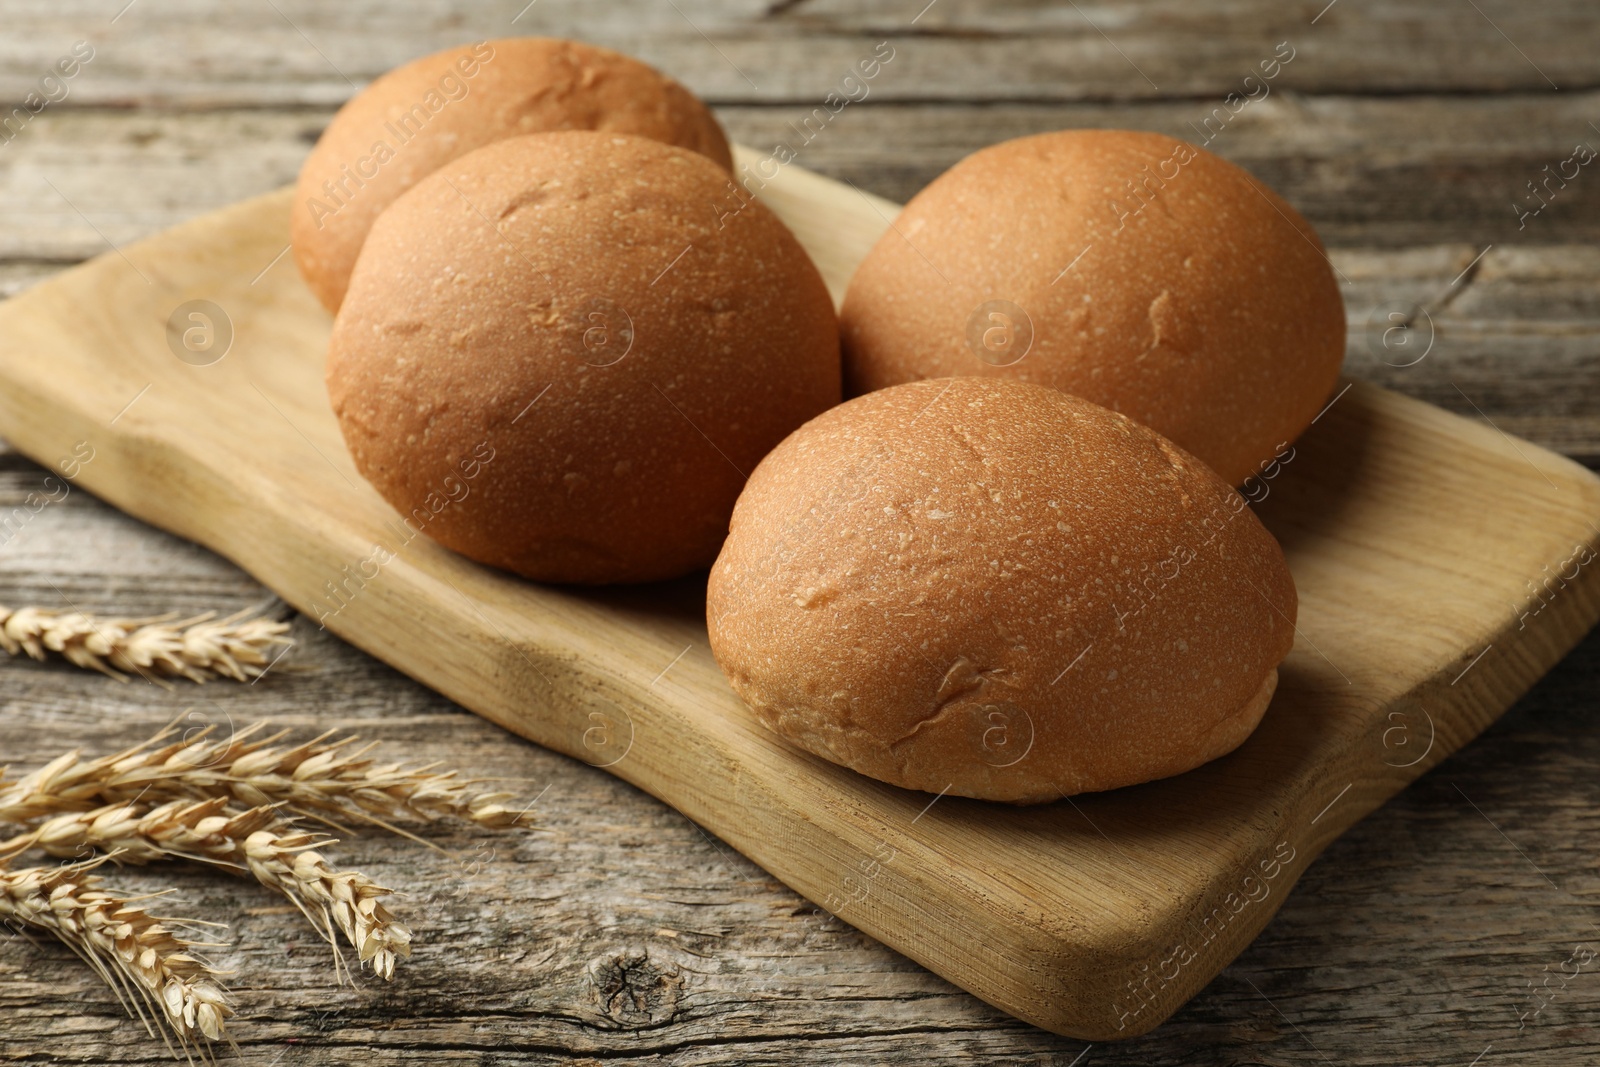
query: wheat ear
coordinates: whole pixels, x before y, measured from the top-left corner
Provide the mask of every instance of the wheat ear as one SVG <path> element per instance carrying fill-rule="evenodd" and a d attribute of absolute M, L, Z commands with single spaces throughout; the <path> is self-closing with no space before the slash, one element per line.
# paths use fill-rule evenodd
<path fill-rule="evenodd" d="M 255 723 L 225 739 L 211 740 L 212 729 L 163 745 L 176 729 L 170 727 L 148 741 L 118 753 L 88 761 L 71 752 L 14 782 L 0 782 L 0 822 L 24 822 L 43 815 L 86 810 L 113 803 L 143 799 L 151 802 L 228 796 L 247 806 L 282 804 L 297 812 L 332 816 L 365 815 L 386 818 L 409 815 L 424 818 L 452 815 L 494 829 L 530 823 L 528 810 L 509 807 L 510 793 L 475 791 L 452 771 L 434 772 L 435 765 L 408 767 L 396 763 L 378 764 L 367 756 L 376 744 L 354 747 L 358 739 L 327 733 L 295 746 L 275 746 L 288 731 L 261 736 L 265 724 Z"/>
<path fill-rule="evenodd" d="M 230 995 L 214 980 L 218 973 L 192 952 L 203 944 L 183 938 L 133 900 L 106 890 L 88 870 L 104 861 L 99 859 L 77 864 L 0 871 L 0 920 L 51 934 L 64 943 L 100 975 L 151 1032 L 170 1029 L 184 1048 L 204 1040 L 229 1040 L 225 1021 L 233 1014 Z"/>
<path fill-rule="evenodd" d="M 242 812 L 228 812 L 228 796 L 199 801 L 173 801 L 153 807 L 131 804 L 112 805 L 89 812 L 61 814 L 0 844 L 0 861 L 35 847 L 57 856 L 81 855 L 88 848 L 114 853 L 119 861 L 145 863 L 171 858 L 187 859 L 248 874 L 288 897 L 332 944 L 337 927 L 355 949 L 361 962 L 385 979 L 392 979 L 396 958 L 410 955 L 411 932 L 383 906 L 382 898 L 391 892 L 358 872 L 335 870 L 315 848 L 331 840 L 285 824 L 275 807 L 255 807 Z"/>
<path fill-rule="evenodd" d="M 181 620 L 174 614 L 141 618 L 102 618 L 78 612 L 57 612 L 28 607 L 12 610 L 0 605 L 0 647 L 12 655 L 25 654 L 36 660 L 45 660 L 48 653 L 57 653 L 73 663 L 125 681 L 132 675 L 161 679 L 182 677 L 199 683 L 221 676 L 245 682 L 261 675 L 271 663 L 272 649 L 293 643 L 285 635 L 289 624 L 253 614 L 251 608 L 220 619 L 213 611 Z"/>

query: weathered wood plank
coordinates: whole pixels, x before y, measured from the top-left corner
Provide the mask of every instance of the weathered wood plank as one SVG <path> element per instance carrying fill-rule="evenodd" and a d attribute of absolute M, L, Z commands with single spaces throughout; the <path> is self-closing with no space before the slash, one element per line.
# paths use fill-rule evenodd
<path fill-rule="evenodd" d="M 425 2 L 317 4 L 312 0 L 230 5 L 223 13 L 203 0 L 134 4 L 113 22 L 128 0 L 72 0 L 52 5 L 17 5 L 0 48 L 0 98 L 19 99 L 59 55 L 80 38 L 95 45 L 96 56 L 72 86 L 71 100 L 87 103 L 183 107 L 332 105 L 384 70 L 447 44 L 520 33 L 578 37 L 637 55 L 673 74 L 714 103 L 817 100 L 883 39 L 895 45 L 897 58 L 873 89 L 882 99 L 959 101 L 1220 98 L 1287 40 L 1296 57 L 1279 75 L 1277 85 L 1306 92 L 1386 93 L 1572 90 L 1600 86 L 1600 67 L 1584 0 L 1517 6 L 1503 0 L 1456 6 L 1413 0 L 1387 3 L 1377 16 L 1363 4 L 1234 0 L 1197 5 L 1179 0 L 1058 5 L 970 0 L 807 0 L 799 4 L 758 0 L 611 4 L 510 0 L 445 10 Z"/>
<path fill-rule="evenodd" d="M 1277 190 L 1311 220 L 1329 245 L 1398 247 L 1463 240 L 1504 243 L 1556 243 L 1600 237 L 1600 159 L 1582 166 L 1572 158 L 1579 142 L 1600 153 L 1600 94 L 1591 92 L 1480 97 L 1319 97 L 1277 92 L 1222 122 L 1214 114 L 1217 100 L 1080 104 L 997 104 L 980 108 L 866 103 L 845 109 L 808 144 L 794 130 L 809 109 L 725 107 L 717 111 L 734 138 L 760 148 L 782 141 L 795 146 L 799 164 L 902 202 L 963 156 L 1004 139 L 1064 128 L 1143 128 L 1190 140 L 1240 165 Z"/>
<path fill-rule="evenodd" d="M 1398 251 L 1336 250 L 1332 259 L 1341 274 L 1349 332 L 1346 373 L 1374 381 L 1467 416 L 1488 419 L 1504 432 L 1532 440 L 1593 466 L 1600 464 L 1600 249 L 1588 246 L 1474 246 L 1465 244 Z"/>
<path fill-rule="evenodd" d="M 998 105 L 981 109 L 867 103 L 842 110 L 807 144 L 795 130 L 810 112 L 806 107 L 724 107 L 718 112 L 733 138 L 756 147 L 791 144 L 800 164 L 902 202 L 970 151 L 1010 137 L 1069 127 L 1146 128 L 1199 141 L 1258 175 L 1308 215 L 1330 246 L 1401 247 L 1462 241 L 1507 245 L 1568 243 L 1600 239 L 1600 163 L 1568 164 L 1579 141 L 1600 149 L 1600 133 L 1587 125 L 1600 111 L 1600 92 L 1484 98 L 1308 98 L 1277 94 L 1247 108 L 1223 127 L 1207 126 L 1205 102 L 1086 105 Z M 201 213 L 293 181 L 301 162 L 330 115 L 323 109 L 303 112 L 233 111 L 180 114 L 93 110 L 45 112 L 0 152 L 0 259 L 84 259 Z M 115 172 L 129 180 L 108 182 L 102 176 Z"/>
<path fill-rule="evenodd" d="M 0 298 L 8 298 L 64 269 L 69 263 L 22 260 L 4 261 L 0 259 Z"/>

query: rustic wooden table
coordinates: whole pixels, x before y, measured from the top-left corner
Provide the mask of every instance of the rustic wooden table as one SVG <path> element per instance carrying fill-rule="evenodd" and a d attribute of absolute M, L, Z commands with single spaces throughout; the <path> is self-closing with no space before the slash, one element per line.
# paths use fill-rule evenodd
<path fill-rule="evenodd" d="M 762 147 L 780 139 L 883 40 L 894 54 L 870 89 L 800 150 L 801 164 L 902 201 L 963 154 L 1006 137 L 1070 126 L 1149 128 L 1200 141 L 1276 186 L 1317 225 L 1347 283 L 1348 370 L 1599 466 L 1600 459 L 1600 99 L 1600 20 L 1591 0 L 1353 0 L 983 4 L 975 0 L 692 0 L 314 3 L 309 0 L 64 0 L 51 4 L 0 2 L 0 100 L 19 105 L 58 58 L 86 40 L 94 55 L 43 112 L 0 133 L 0 289 L 7 296 L 61 269 L 213 208 L 288 183 L 335 107 L 383 69 L 447 44 L 524 32 L 579 37 L 634 53 L 676 75 L 711 102 L 733 138 Z M 1600 679 L 1600 633 L 1590 637 L 1490 731 L 1343 837 L 1321 857 L 1258 941 L 1168 1024 L 1132 1044 L 1087 1046 L 1012 1020 L 838 921 L 820 922 L 808 903 L 670 809 L 602 772 L 519 741 L 297 618 L 292 656 L 256 686 L 120 684 L 58 664 L 0 663 L 0 761 L 27 768 L 73 745 L 98 753 L 138 740 L 171 719 L 357 729 L 393 752 L 523 780 L 545 832 L 495 837 L 444 830 L 445 855 L 371 833 L 339 845 L 338 858 L 408 892 L 418 951 L 393 981 L 335 989 L 326 949 L 282 902 L 254 884 L 176 869 L 118 875 L 130 887 L 181 886 L 182 912 L 231 918 L 219 962 L 235 970 L 243 1064 L 401 1062 L 730 1064 L 1003 1062 L 1045 1064 L 1580 1064 L 1600 1056 L 1600 973 L 1568 962 L 1599 949 L 1600 721 L 1590 717 Z M 124 613 L 239 608 L 265 592 L 231 564 L 73 492 L 0 549 L 0 602 Z M 0 945 L 0 1058 L 34 1062 L 166 1062 L 98 980 L 60 947 L 16 938 Z M 40 488 L 45 470 L 0 445 L 0 509 Z M 1277 57 L 1279 75 L 1245 103 L 1245 75 Z"/>

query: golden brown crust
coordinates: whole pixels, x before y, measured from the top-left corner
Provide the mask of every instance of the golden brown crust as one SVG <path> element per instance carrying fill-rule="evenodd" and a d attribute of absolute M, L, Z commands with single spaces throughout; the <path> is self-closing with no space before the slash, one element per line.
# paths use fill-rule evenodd
<path fill-rule="evenodd" d="M 637 137 L 566 131 L 501 140 L 446 165 L 402 196 L 376 223 L 359 260 L 331 338 L 327 373 L 331 401 L 357 467 L 392 505 L 436 539 L 472 558 L 546 581 L 595 583 L 655 580 L 710 564 L 746 474 L 786 433 L 839 400 L 837 322 L 824 282 L 792 234 L 759 202 L 726 213 L 728 175 L 702 155 Z"/>
<path fill-rule="evenodd" d="M 998 379 L 966 377 L 905 384 L 851 400 L 804 425 L 761 462 L 735 507 L 730 534 L 711 572 L 707 609 L 712 650 L 734 687 L 766 725 L 819 755 L 895 785 L 995 800 L 1035 802 L 1177 774 L 1235 748 L 1257 724 L 1293 639 L 1297 596 L 1280 547 L 1239 496 L 1202 463 L 1136 422 L 1055 390 Z"/>
<path fill-rule="evenodd" d="M 584 129 L 637 135 L 699 152 L 731 170 L 731 153 L 723 132 L 707 108 L 682 85 L 641 62 L 611 50 L 569 40 L 529 37 L 500 39 L 445 50 L 412 61 L 381 76 L 341 107 L 302 167 L 290 224 L 294 256 L 308 285 L 330 312 L 338 310 L 363 241 L 377 216 L 404 191 L 447 162 L 498 139 L 537 132 Z"/>
<path fill-rule="evenodd" d="M 1232 164 L 1183 142 L 1153 133 L 1077 130 L 1020 138 L 979 151 L 957 164 L 916 196 L 856 271 L 841 312 L 847 396 L 917 379 L 966 374 L 1005 377 L 1052 386 L 1122 412 L 1155 429 L 1212 465 L 1231 484 L 1239 484 L 1306 428 L 1336 384 L 1345 342 L 1344 310 L 1331 267 L 1311 226 L 1276 194 Z M 982 304 L 1003 300 L 1025 311 L 1032 347 L 1004 349 L 1004 324 L 977 312 Z M 1003 326 L 986 350 L 981 336 L 992 323 Z"/>

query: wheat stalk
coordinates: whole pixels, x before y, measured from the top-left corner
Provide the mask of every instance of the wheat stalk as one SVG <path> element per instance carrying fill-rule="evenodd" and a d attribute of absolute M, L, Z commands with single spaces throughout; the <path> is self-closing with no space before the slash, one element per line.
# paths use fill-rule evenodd
<path fill-rule="evenodd" d="M 288 897 L 334 947 L 336 978 L 342 965 L 336 939 L 341 932 L 364 963 L 388 980 L 399 957 L 410 955 L 411 932 L 391 915 L 382 901 L 391 892 L 357 872 L 336 870 L 317 849 L 332 840 L 296 827 L 284 812 L 301 811 L 314 816 L 357 815 L 387 827 L 380 816 L 460 817 L 491 828 L 526 824 L 528 811 L 507 807 L 508 793 L 475 793 L 470 782 L 428 766 L 379 765 L 367 756 L 373 747 L 330 732 L 296 746 L 278 745 L 287 732 L 270 733 L 258 722 L 226 739 L 212 739 L 212 727 L 173 741 L 176 724 L 122 752 L 89 761 L 72 752 L 17 780 L 0 780 L 0 822 L 31 826 L 0 845 L 0 919 L 49 931 L 78 953 L 147 1024 L 153 1008 L 186 1050 L 201 1039 L 225 1039 L 230 1002 L 211 968 L 188 951 L 199 943 L 184 940 L 128 899 L 102 889 L 86 871 L 108 858 L 142 863 L 175 858 L 194 860 L 252 876 Z M 108 853 L 94 860 L 55 868 L 8 869 L 13 858 L 35 848 L 60 855 L 78 855 L 91 847 Z M 0 610 L 6 628 L 17 618 Z"/>
<path fill-rule="evenodd" d="M 332 944 L 335 927 L 346 936 L 361 961 L 385 979 L 392 979 L 396 958 L 410 954 L 411 932 L 388 912 L 380 900 L 391 892 L 358 872 L 335 870 L 315 848 L 331 841 L 284 823 L 275 806 L 257 806 L 238 813 L 227 811 L 230 798 L 221 796 L 201 801 L 173 801 L 153 807 L 134 804 L 111 805 L 91 811 L 57 815 L 26 832 L 0 844 L 0 863 L 33 847 L 58 856 L 82 855 L 86 848 L 112 852 L 120 862 L 147 863 L 169 858 L 187 859 L 247 874 L 289 898 Z"/>
<path fill-rule="evenodd" d="M 191 951 L 203 944 L 183 938 L 132 900 L 109 891 L 88 871 L 104 859 L 76 864 L 0 871 L 0 920 L 49 933 L 69 947 L 101 976 L 153 1034 L 151 1016 L 165 1023 L 184 1048 L 204 1040 L 229 1040 L 225 1021 L 233 1014 L 230 995 L 213 980 L 218 973 Z"/>
<path fill-rule="evenodd" d="M 259 737 L 266 724 L 257 722 L 225 739 L 211 740 L 212 728 L 164 745 L 176 728 L 171 726 L 147 741 L 115 754 L 87 761 L 71 752 L 15 782 L 0 781 L 0 822 L 23 822 L 48 814 L 88 810 L 108 804 L 143 799 L 153 802 L 227 796 L 248 807 L 281 804 L 303 814 L 380 816 L 459 817 L 487 827 L 504 828 L 531 822 L 527 809 L 508 808 L 509 793 L 472 791 L 473 782 L 459 779 L 454 771 L 434 772 L 436 764 L 408 767 L 396 763 L 378 764 L 366 757 L 376 743 L 356 748 L 355 736 L 339 738 L 333 731 L 291 747 L 276 747 L 287 731 Z"/>
<path fill-rule="evenodd" d="M 255 615 L 248 609 L 220 619 L 213 611 L 181 620 L 174 614 L 141 618 L 102 618 L 78 612 L 57 612 L 29 607 L 12 610 L 0 605 L 0 647 L 12 655 L 24 654 L 42 662 L 52 651 L 78 666 L 96 670 L 123 681 L 136 674 L 148 678 L 186 678 L 199 683 L 220 676 L 245 682 L 259 676 L 269 665 L 272 648 L 293 643 L 285 635 L 289 624 Z"/>

